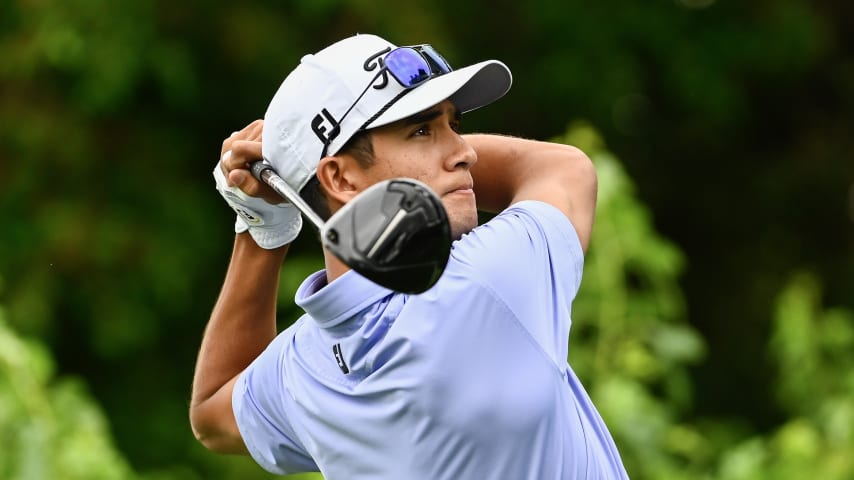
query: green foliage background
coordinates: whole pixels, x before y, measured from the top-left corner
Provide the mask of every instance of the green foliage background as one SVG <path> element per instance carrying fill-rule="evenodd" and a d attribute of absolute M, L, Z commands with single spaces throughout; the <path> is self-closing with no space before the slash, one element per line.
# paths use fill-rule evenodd
<path fill-rule="evenodd" d="M 248 459 L 210 455 L 191 438 L 186 411 L 196 349 L 227 264 L 233 215 L 216 195 L 210 173 L 224 136 L 261 115 L 274 90 L 302 55 L 355 32 L 375 32 L 399 44 L 431 42 L 455 65 L 499 57 L 514 71 L 514 87 L 504 100 L 467 116 L 464 128 L 562 141 L 582 147 L 596 162 L 600 177 L 600 202 L 583 287 L 576 305 L 570 359 L 612 429 L 633 479 L 854 478 L 854 160 L 854 31 L 854 8 L 848 2 L 677 0 L 397 2 L 386 0 L 200 1 L 0 0 L 0 435 L 0 478 L 270 478 Z M 311 234 L 300 237 L 283 271 L 279 313 L 283 327 L 300 314 L 290 301 L 301 278 L 321 266 Z"/>

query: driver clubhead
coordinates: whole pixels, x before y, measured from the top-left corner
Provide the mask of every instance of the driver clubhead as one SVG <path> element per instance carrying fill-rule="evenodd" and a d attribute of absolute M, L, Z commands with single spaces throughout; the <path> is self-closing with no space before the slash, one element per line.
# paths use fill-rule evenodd
<path fill-rule="evenodd" d="M 335 255 L 354 270 L 377 284 L 402 293 L 421 293 L 432 287 L 442 275 L 450 255 L 451 238 L 449 221 L 445 209 L 437 195 L 427 185 L 412 179 L 398 178 L 379 182 L 362 192 L 338 211 L 326 222 L 321 231 L 322 243 Z"/>

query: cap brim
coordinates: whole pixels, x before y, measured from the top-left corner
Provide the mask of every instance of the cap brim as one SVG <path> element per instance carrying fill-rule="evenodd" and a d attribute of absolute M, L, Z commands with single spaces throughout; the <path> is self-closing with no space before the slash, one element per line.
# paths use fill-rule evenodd
<path fill-rule="evenodd" d="M 373 128 L 385 125 L 408 117 L 431 107 L 447 99 L 453 103 L 462 114 L 486 105 L 502 97 L 509 90 L 512 83 L 512 76 L 507 66 L 498 60 L 490 60 L 468 66 L 434 78 L 411 90 L 398 100 L 372 122 L 366 125 L 365 128 Z"/>

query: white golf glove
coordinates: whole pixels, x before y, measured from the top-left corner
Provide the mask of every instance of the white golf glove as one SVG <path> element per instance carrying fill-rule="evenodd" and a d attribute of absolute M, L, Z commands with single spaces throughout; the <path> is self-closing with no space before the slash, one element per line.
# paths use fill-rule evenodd
<path fill-rule="evenodd" d="M 302 217 L 297 208 L 287 202 L 273 205 L 260 198 L 249 196 L 238 188 L 228 186 L 226 178 L 218 161 L 213 172 L 216 183 L 216 187 L 227 203 L 237 214 L 235 225 L 235 233 L 243 233 L 248 229 L 251 236 L 258 245 L 265 249 L 273 249 L 292 242 L 298 235 L 302 226 Z"/>

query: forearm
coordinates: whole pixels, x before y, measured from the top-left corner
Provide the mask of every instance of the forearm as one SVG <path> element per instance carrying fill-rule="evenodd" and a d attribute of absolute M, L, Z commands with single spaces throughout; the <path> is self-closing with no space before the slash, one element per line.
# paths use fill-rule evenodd
<path fill-rule="evenodd" d="M 276 335 L 276 302 L 278 287 L 279 271 L 287 251 L 287 246 L 271 250 L 262 249 L 252 240 L 247 232 L 236 236 L 232 257 L 220 295 L 216 303 L 205 331 L 195 370 L 191 402 L 191 419 L 198 420 L 196 413 L 204 409 L 197 408 L 214 395 L 226 384 L 243 370 L 266 348 Z"/>
<path fill-rule="evenodd" d="M 589 158 L 579 149 L 572 146 L 505 136 L 476 134 L 464 137 L 477 153 L 478 160 L 471 170 L 473 176 L 478 209 L 489 212 L 499 212 L 516 202 L 523 200 L 539 200 L 550 204 L 561 210 L 571 220 L 585 249 L 592 226 L 597 190 L 597 180 L 595 170 Z"/>

